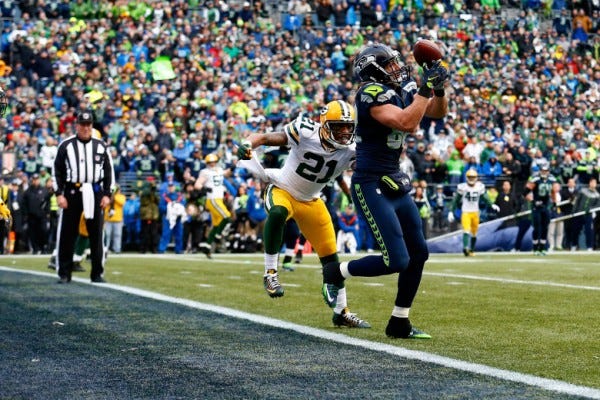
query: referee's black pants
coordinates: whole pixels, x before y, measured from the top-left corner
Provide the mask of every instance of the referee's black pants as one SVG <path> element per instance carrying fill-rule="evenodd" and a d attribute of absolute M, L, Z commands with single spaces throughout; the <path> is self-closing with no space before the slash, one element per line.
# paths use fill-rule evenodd
<path fill-rule="evenodd" d="M 83 208 L 82 195 L 79 187 L 75 185 L 69 185 L 65 191 L 65 197 L 68 203 L 68 207 L 63 209 L 59 217 L 57 236 L 58 255 L 57 260 L 58 275 L 62 278 L 65 277 L 70 280 L 73 266 L 73 258 L 75 241 L 79 232 L 79 224 Z M 104 219 L 103 210 L 100 208 L 101 192 L 94 191 L 94 219 L 85 219 L 89 237 L 91 257 L 91 279 L 93 280 L 100 277 L 103 272 L 104 256 L 102 236 L 103 232 L 103 223 Z"/>

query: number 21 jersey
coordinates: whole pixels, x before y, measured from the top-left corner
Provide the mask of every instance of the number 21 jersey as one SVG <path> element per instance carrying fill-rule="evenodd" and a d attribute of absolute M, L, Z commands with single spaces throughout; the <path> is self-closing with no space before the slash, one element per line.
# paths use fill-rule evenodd
<path fill-rule="evenodd" d="M 334 151 L 329 151 L 323 148 L 319 134 L 320 124 L 305 117 L 301 116 L 285 126 L 283 131 L 287 134 L 288 143 L 291 147 L 290 153 L 281 169 L 267 169 L 266 172 L 274 185 L 289 192 L 297 201 L 309 201 L 320 197 L 320 193 L 325 185 L 351 166 L 355 158 L 355 145 L 353 144 L 344 149 L 338 149 Z"/>

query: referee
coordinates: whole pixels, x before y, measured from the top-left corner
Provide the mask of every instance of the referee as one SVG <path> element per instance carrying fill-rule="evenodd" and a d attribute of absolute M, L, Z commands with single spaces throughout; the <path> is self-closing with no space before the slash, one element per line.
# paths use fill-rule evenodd
<path fill-rule="evenodd" d="M 92 137 L 93 113 L 89 110 L 82 110 L 76 116 L 76 135 L 66 139 L 59 145 L 53 171 L 58 206 L 62 209 L 58 222 L 57 243 L 58 250 L 57 267 L 59 278 L 58 283 L 67 283 L 71 281 L 73 262 L 74 243 L 78 233 L 78 226 L 83 211 L 90 241 L 91 261 L 91 281 L 100 283 L 106 281 L 102 278 L 104 257 L 102 237 L 104 216 L 103 209 L 110 204 L 111 185 L 114 181 L 114 173 L 107 146 L 103 140 Z"/>

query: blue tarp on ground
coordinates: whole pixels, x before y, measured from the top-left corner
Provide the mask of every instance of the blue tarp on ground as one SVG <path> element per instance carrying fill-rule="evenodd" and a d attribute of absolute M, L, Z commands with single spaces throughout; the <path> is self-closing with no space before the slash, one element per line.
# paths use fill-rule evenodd
<path fill-rule="evenodd" d="M 508 251 L 513 250 L 519 227 L 514 226 L 506 227 L 502 221 L 492 221 L 480 226 L 477 236 L 477 242 L 475 248 L 475 252 L 496 251 Z M 430 253 L 454 253 L 461 252 L 463 248 L 463 231 L 459 230 L 453 235 L 444 239 L 438 240 L 428 240 L 428 248 Z M 528 251 L 532 250 L 532 229 L 530 226 L 523 238 L 521 248 L 522 251 Z"/>

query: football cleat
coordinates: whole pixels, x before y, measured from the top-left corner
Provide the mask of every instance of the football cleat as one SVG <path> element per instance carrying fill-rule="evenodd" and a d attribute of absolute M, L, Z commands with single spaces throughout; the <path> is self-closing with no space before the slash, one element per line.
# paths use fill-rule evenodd
<path fill-rule="evenodd" d="M 273 269 L 269 269 L 265 275 L 264 274 L 263 281 L 264 287 L 268 295 L 273 298 L 278 297 L 282 297 L 284 294 L 284 290 L 278 280 L 278 276 L 277 271 Z"/>
<path fill-rule="evenodd" d="M 201 242 L 198 246 L 200 251 L 205 254 L 208 259 L 212 259 L 211 249 L 211 245 L 205 242 Z"/>
<path fill-rule="evenodd" d="M 77 261 L 78 262 L 73 262 L 72 271 L 75 272 L 85 272 L 85 269 L 81 266 L 81 262 Z"/>
<path fill-rule="evenodd" d="M 466 248 L 463 249 L 463 253 L 465 256 L 469 256 L 469 254 L 470 250 Z"/>
<path fill-rule="evenodd" d="M 411 339 L 429 339 L 433 338 L 428 334 L 418 329 L 419 328 L 412 327 L 409 336 L 406 338 Z"/>
<path fill-rule="evenodd" d="M 56 256 L 51 256 L 51 257 L 48 264 L 48 269 L 56 270 Z"/>
<path fill-rule="evenodd" d="M 285 271 L 291 272 L 295 271 L 295 269 L 292 265 L 291 263 L 284 263 L 283 262 L 282 267 Z"/>
<path fill-rule="evenodd" d="M 391 338 L 416 339 L 431 339 L 430 335 L 412 326 L 408 318 L 400 318 L 393 316 L 391 316 L 385 331 L 387 336 Z"/>
<path fill-rule="evenodd" d="M 347 307 L 342 310 L 340 314 L 334 312 L 332 320 L 333 324 L 338 327 L 346 326 L 352 328 L 371 328 L 371 325 L 367 322 L 357 317 L 356 314 L 350 313 Z"/>
<path fill-rule="evenodd" d="M 297 264 L 301 263 L 303 258 L 303 251 L 299 249 L 295 256 L 294 262 Z"/>

